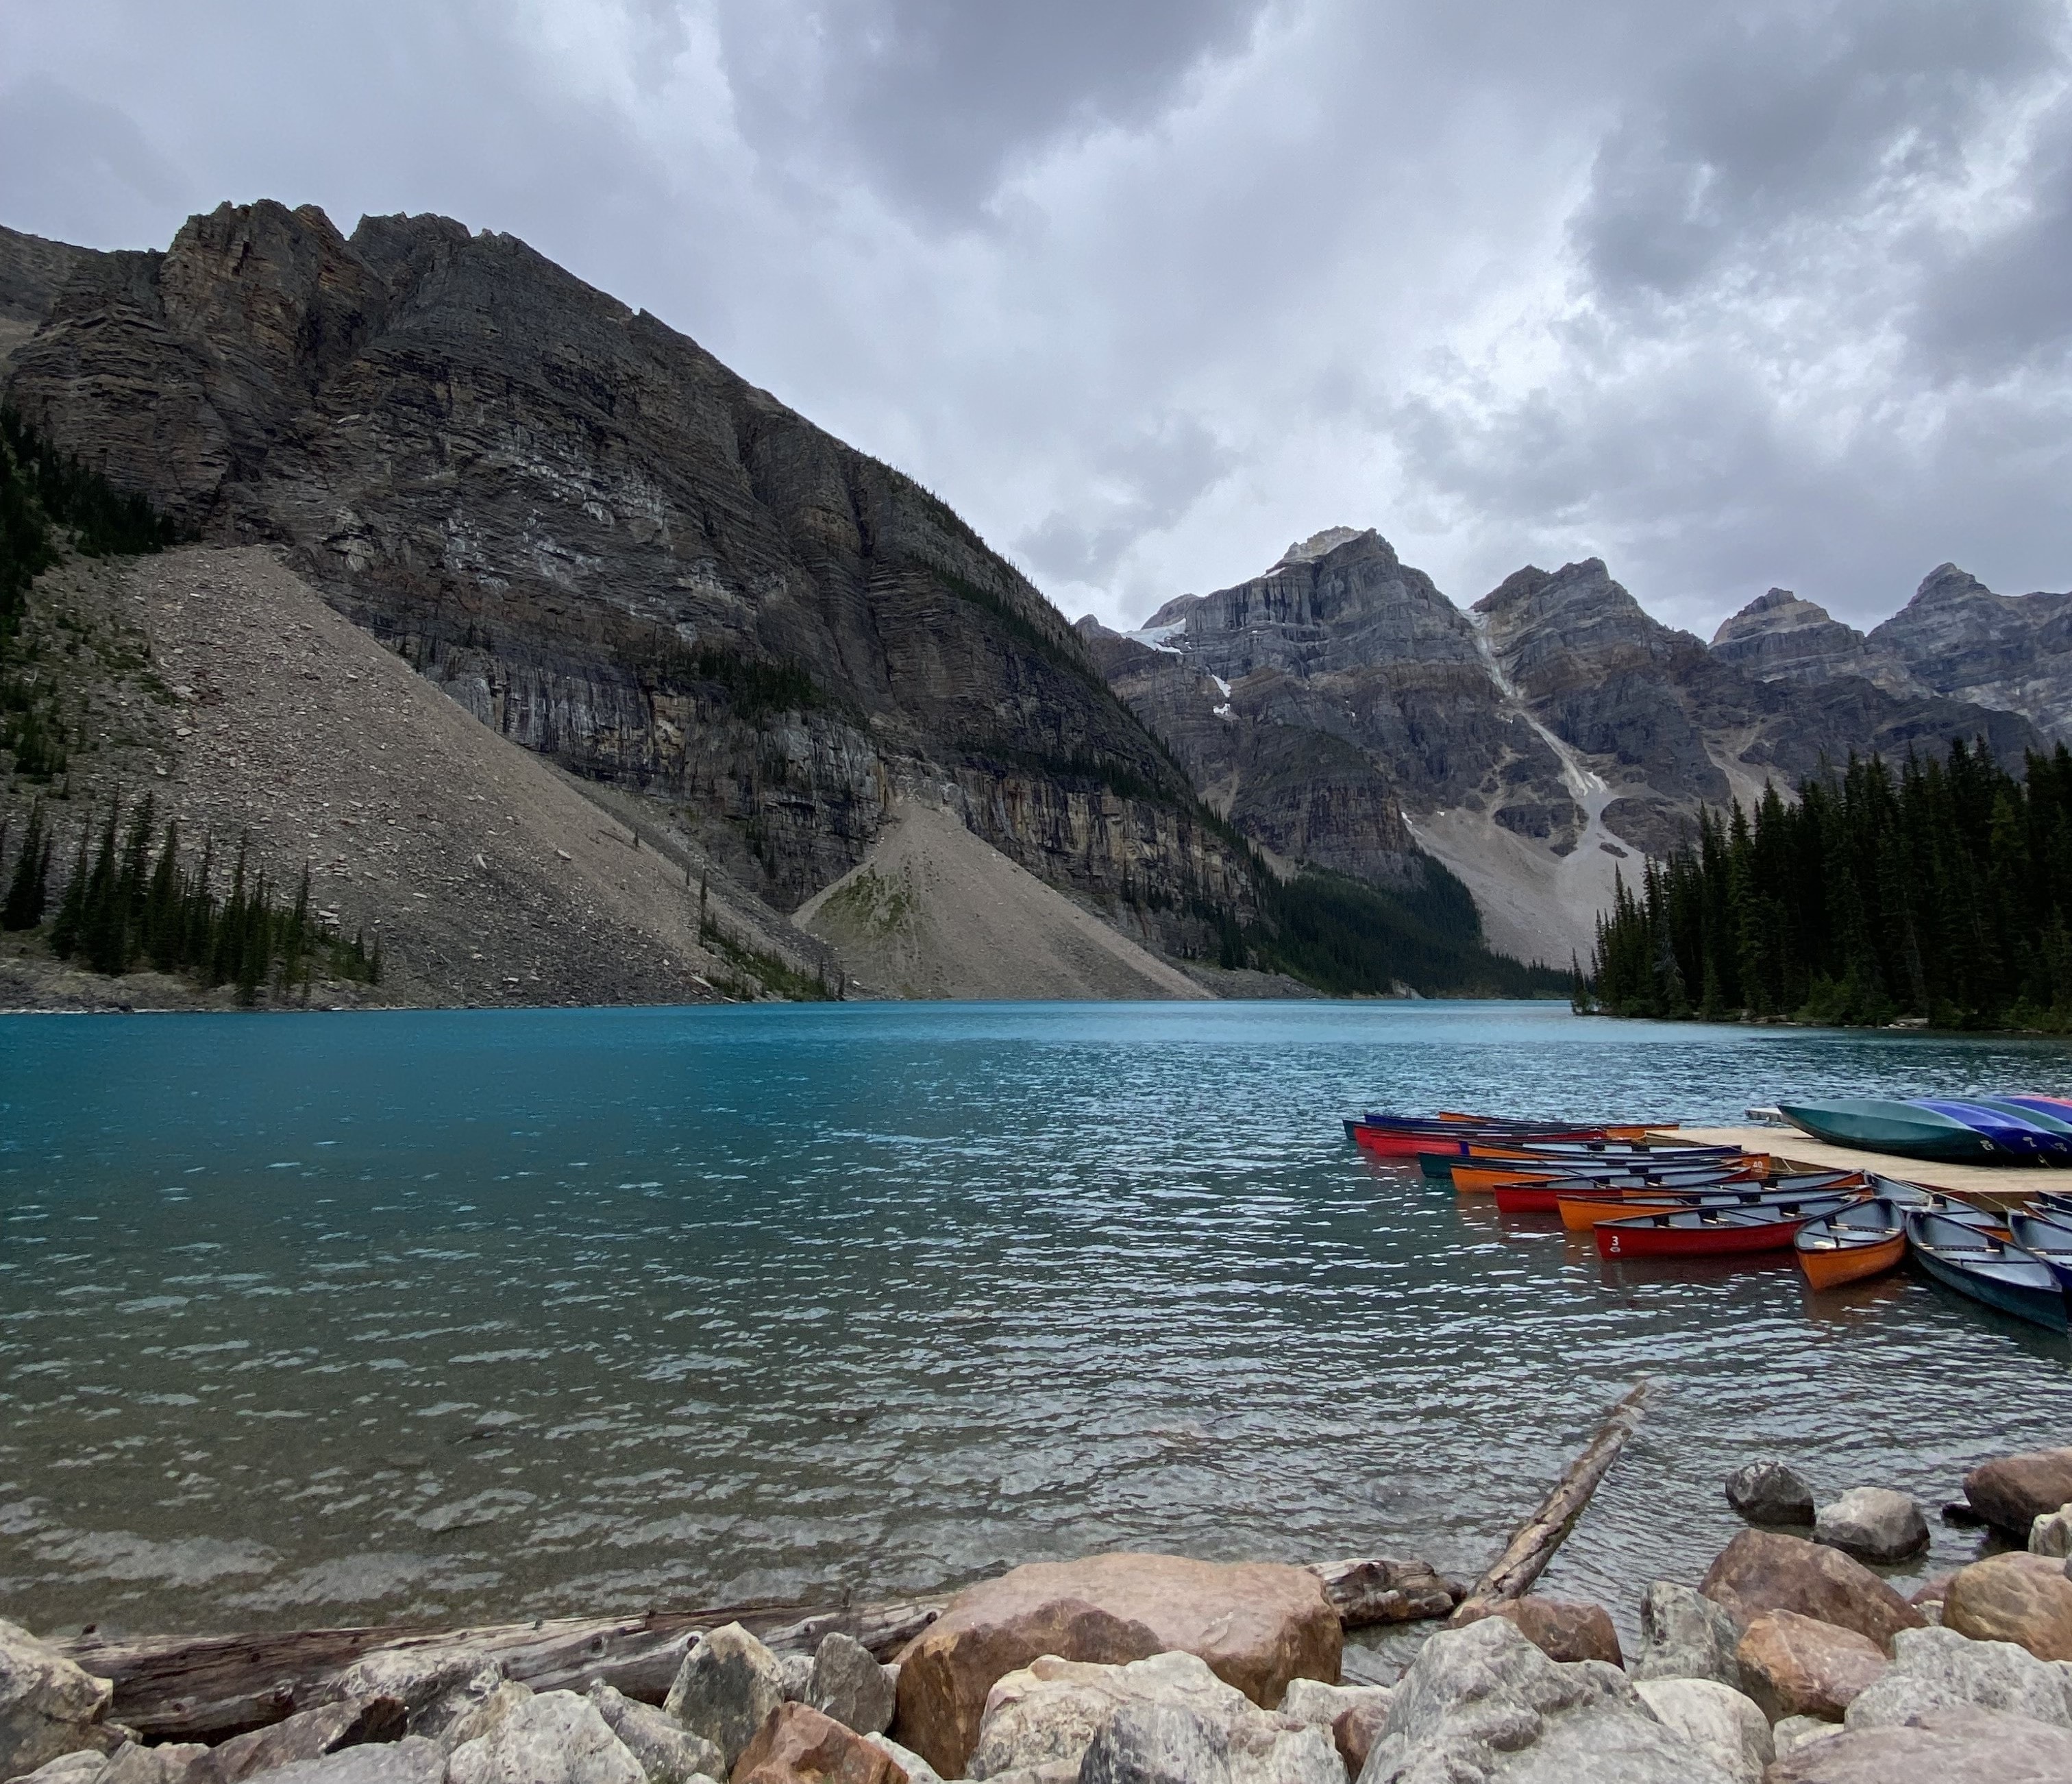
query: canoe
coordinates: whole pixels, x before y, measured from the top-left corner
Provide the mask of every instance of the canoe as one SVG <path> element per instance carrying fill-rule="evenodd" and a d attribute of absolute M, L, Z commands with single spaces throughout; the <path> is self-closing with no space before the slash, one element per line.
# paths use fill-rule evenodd
<path fill-rule="evenodd" d="M 2052 1131 L 2035 1117 L 1996 1109 L 1984 1103 L 1969 1099 L 1911 1098 L 1914 1106 L 1957 1119 L 2010 1154 L 2051 1164 L 2072 1164 L 2072 1134 Z"/>
<path fill-rule="evenodd" d="M 1933 1213 L 1915 1211 L 1906 1214 L 1906 1234 L 1912 1257 L 1934 1279 L 1958 1293 L 2025 1320 L 2062 1333 L 2068 1328 L 2064 1289 L 2046 1262 L 2016 1245 L 2002 1242 L 1963 1223 Z"/>
<path fill-rule="evenodd" d="M 1374 1156 L 1408 1160 L 1427 1152 L 1456 1157 L 1466 1156 L 1470 1138 L 1478 1135 L 1515 1142 L 1540 1139 L 1568 1139 L 1589 1135 L 1597 1129 L 1504 1123 L 1487 1127 L 1424 1118 L 1391 1118 L 1379 1119 L 1344 1118 L 1346 1135 L 1363 1150 Z"/>
<path fill-rule="evenodd" d="M 1572 1162 L 1559 1165 L 1521 1160 L 1456 1162 L 1450 1174 L 1454 1189 L 1460 1194 L 1490 1194 L 1503 1185 L 1557 1182 L 1572 1179 L 1600 1181 L 1630 1177 L 1641 1179 L 1753 1177 L 1765 1173 L 1770 1164 L 1766 1156 L 1730 1153 L 1719 1160 L 1674 1167 L 1656 1166 L 1630 1160 L 1606 1160 L 1593 1167 Z"/>
<path fill-rule="evenodd" d="M 1731 1186 L 1698 1191 L 1666 1192 L 1651 1197 L 1644 1192 L 1629 1196 L 1601 1197 L 1589 1194 L 1563 1194 L 1557 1197 L 1557 1209 L 1565 1231 L 1588 1231 L 1605 1222 L 1650 1213 L 1661 1213 L 1692 1209 L 1742 1209 L 1796 1205 L 1811 1196 L 1835 1206 L 1861 1196 L 1862 1191 L 1845 1180 L 1831 1185 L 1815 1184 L 1807 1189 L 1762 1189 L 1753 1186 L 1738 1193 Z"/>
<path fill-rule="evenodd" d="M 1955 1117 L 1904 1102 L 1861 1098 L 1804 1103 L 1778 1103 L 1779 1113 L 1799 1130 L 1829 1143 L 1918 1158 L 1971 1162 L 2004 1162 L 2008 1157 L 1988 1137 Z"/>
<path fill-rule="evenodd" d="M 1793 1242 L 1796 1259 L 1810 1286 L 1816 1292 L 1867 1279 L 1897 1267 L 1907 1252 L 1904 1209 L 1888 1198 L 1874 1198 L 1852 1204 L 1800 1228 Z"/>
<path fill-rule="evenodd" d="M 2016 1116 L 2053 1134 L 2072 1136 L 2072 1106 L 2060 1104 L 2054 1106 L 2049 1099 L 2029 1097 L 2011 1096 L 1966 1099 L 1977 1102 L 1983 1108 Z"/>
<path fill-rule="evenodd" d="M 1497 1184 L 1491 1193 L 1498 1210 L 1507 1213 L 1556 1213 L 1563 1195 L 1610 1198 L 1632 1196 L 1653 1196 L 1755 1185 L 1764 1180 L 1759 1177 L 1735 1176 L 1720 1171 L 1663 1172 L 1661 1176 L 1617 1175 L 1515 1179 Z"/>
<path fill-rule="evenodd" d="M 1836 1211 L 1843 1203 L 1832 1197 L 1760 1207 L 1689 1209 L 1601 1222 L 1594 1228 L 1597 1250 L 1606 1259 L 1648 1257 L 1729 1256 L 1789 1250 L 1803 1224 Z"/>
<path fill-rule="evenodd" d="M 2058 1281 L 2062 1288 L 2072 1288 L 2072 1216 L 2062 1221 L 2042 1215 L 2015 1213 L 2009 1216 L 2009 1230 L 2013 1242 L 2043 1260 Z"/>
<path fill-rule="evenodd" d="M 2072 1124 L 2072 1099 L 2033 1093 L 2008 1094 L 1989 1100 L 1997 1103 L 2008 1103 Z"/>
<path fill-rule="evenodd" d="M 2033 1205 L 2036 1211 L 2051 1215 L 2072 1217 L 2072 1193 L 2041 1190 L 2035 1195 Z"/>
<path fill-rule="evenodd" d="M 1873 1195 L 1893 1202 L 1902 1213 L 1917 1210 L 1933 1212 L 2002 1238 L 2008 1237 L 2004 1216 L 1996 1211 L 1980 1208 L 1959 1198 L 1917 1184 L 1868 1172 L 1865 1181 Z"/>

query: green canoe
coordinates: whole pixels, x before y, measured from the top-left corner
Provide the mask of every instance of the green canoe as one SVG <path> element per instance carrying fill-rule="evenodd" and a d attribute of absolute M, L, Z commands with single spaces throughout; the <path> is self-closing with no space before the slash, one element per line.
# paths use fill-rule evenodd
<path fill-rule="evenodd" d="M 1982 1162 L 2001 1160 L 2009 1156 L 1978 1131 L 1952 1117 L 1902 1102 L 1865 1098 L 1776 1106 L 1786 1119 L 1812 1137 L 1834 1144 L 1925 1160 Z"/>

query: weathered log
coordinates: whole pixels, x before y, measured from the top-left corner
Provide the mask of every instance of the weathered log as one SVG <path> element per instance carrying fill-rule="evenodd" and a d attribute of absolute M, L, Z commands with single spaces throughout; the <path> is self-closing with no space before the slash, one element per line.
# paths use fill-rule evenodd
<path fill-rule="evenodd" d="M 882 1658 L 896 1651 L 935 1618 L 946 1599 L 936 1597 L 850 1608 L 757 1604 L 617 1618 L 560 1618 L 471 1628 L 386 1626 L 211 1636 L 166 1636 L 118 1641 L 89 1637 L 52 1644 L 89 1672 L 115 1683 L 110 1716 L 151 1741 L 220 1741 L 323 1702 L 330 1683 L 352 1662 L 379 1648 L 429 1652 L 467 1648 L 496 1658 L 511 1677 L 541 1691 L 583 1687 L 600 1679 L 643 1702 L 660 1703 L 695 1636 L 726 1621 L 740 1621 L 779 1651 L 812 1652 L 825 1634 L 838 1629 L 853 1635 Z"/>
<path fill-rule="evenodd" d="M 1585 1448 L 1577 1456 L 1536 1510 L 1516 1530 L 1504 1549 L 1473 1586 L 1453 1614 L 1455 1623 L 1467 1620 L 1474 1607 L 1517 1599 L 1527 1592 L 1575 1526 L 1597 1487 L 1640 1422 L 1655 1383 L 1643 1377 L 1610 1411 Z"/>
<path fill-rule="evenodd" d="M 881 1659 L 889 1658 L 938 1615 L 948 1594 L 851 1607 L 754 1604 L 615 1618 L 561 1618 L 469 1628 L 390 1625 L 216 1636 L 162 1636 L 121 1641 L 89 1637 L 52 1644 L 89 1672 L 114 1682 L 111 1717 L 154 1741 L 221 1741 L 323 1702 L 333 1680 L 357 1658 L 377 1649 L 480 1651 L 500 1660 L 509 1676 L 537 1689 L 582 1688 L 600 1679 L 633 1699 L 659 1704 L 698 1633 L 737 1620 L 779 1652 L 812 1653 L 828 1632 L 851 1634 Z M 1318 1565 L 1328 1598 L 1347 1628 L 1446 1615 L 1459 1592 L 1421 1561 L 1368 1558 Z"/>

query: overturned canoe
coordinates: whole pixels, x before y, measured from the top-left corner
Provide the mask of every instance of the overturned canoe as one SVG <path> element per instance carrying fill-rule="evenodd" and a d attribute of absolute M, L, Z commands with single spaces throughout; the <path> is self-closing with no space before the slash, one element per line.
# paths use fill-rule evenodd
<path fill-rule="evenodd" d="M 2011 1157 L 1986 1135 L 1955 1116 L 1897 1100 L 1858 1098 L 1807 1103 L 1778 1103 L 1779 1113 L 1799 1130 L 1828 1143 L 1917 1158 L 1967 1162 L 2003 1162 Z"/>

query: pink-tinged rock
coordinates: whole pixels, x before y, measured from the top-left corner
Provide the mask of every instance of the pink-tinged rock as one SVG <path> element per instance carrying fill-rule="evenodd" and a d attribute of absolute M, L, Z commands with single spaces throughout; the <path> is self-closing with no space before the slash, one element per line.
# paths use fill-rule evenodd
<path fill-rule="evenodd" d="M 1735 1654 L 1745 1692 L 1773 1723 L 1790 1716 L 1808 1716 L 1839 1721 L 1850 1703 L 1884 1672 L 1889 1662 L 1879 1645 L 1858 1632 L 1782 1609 L 1762 1613 L 1751 1621 Z"/>
<path fill-rule="evenodd" d="M 1548 1657 L 1566 1663 L 1592 1658 L 1622 1667 L 1624 1660 L 1617 1631 L 1606 1609 L 1594 1603 L 1561 1600 L 1530 1594 L 1515 1601 L 1463 1604 L 1455 1618 L 1457 1626 L 1494 1615 L 1511 1621 Z"/>
<path fill-rule="evenodd" d="M 1342 1646 L 1342 1629 L 1318 1575 L 1305 1568 L 1267 1564 L 1217 1564 L 1174 1556 L 1120 1552 L 1060 1564 L 1033 1564 L 965 1590 L 900 1655 L 894 1740 L 919 1753 L 944 1777 L 960 1776 L 976 1742 L 989 1691 L 996 1682 L 1042 1655 L 1116 1665 L 1174 1650 L 1196 1654 L 1219 1677 L 1264 1708 L 1276 1707 L 1290 1680 L 1299 1676 L 1336 1682 Z"/>
<path fill-rule="evenodd" d="M 882 1749 L 827 1715 L 799 1702 L 786 1701 L 773 1712 L 742 1753 L 731 1774 L 731 1784 L 907 1784 L 908 1774 Z"/>
<path fill-rule="evenodd" d="M 1950 1580 L 1943 1599 L 1943 1625 L 1975 1640 L 2012 1642 L 2045 1660 L 2072 1660 L 2072 1584 L 2061 1560 L 2023 1552 L 2008 1552 L 1959 1569 Z"/>
<path fill-rule="evenodd" d="M 1749 1530 L 1739 1533 L 1714 1561 L 1698 1589 L 1725 1609 L 1743 1627 L 1765 1611 L 1785 1610 L 1861 1634 L 1884 1650 L 1898 1629 L 1926 1626 L 1924 1615 L 1870 1570 L 1837 1550 L 1779 1533 Z"/>
<path fill-rule="evenodd" d="M 2072 1732 L 2009 1713 L 1964 1708 L 1929 1710 L 1914 1724 L 1853 1730 L 1804 1743 L 1777 1760 L 1766 1773 L 1766 1784 L 2063 1784 L 2072 1777 Z"/>
<path fill-rule="evenodd" d="M 2036 1517 L 2054 1512 L 2072 1498 L 2072 1447 L 1997 1458 L 1974 1469 L 1963 1477 L 1966 1498 L 1979 1517 L 2018 1540 L 2026 1543 Z"/>

